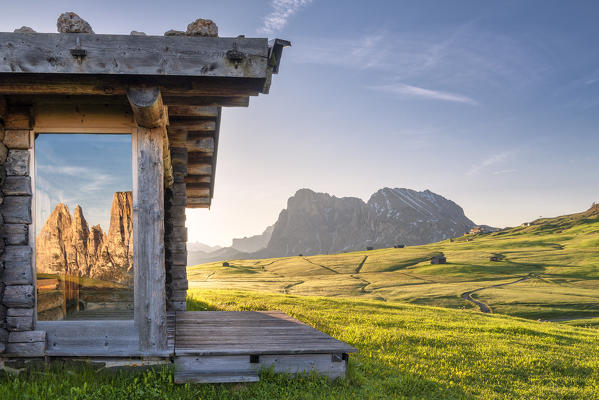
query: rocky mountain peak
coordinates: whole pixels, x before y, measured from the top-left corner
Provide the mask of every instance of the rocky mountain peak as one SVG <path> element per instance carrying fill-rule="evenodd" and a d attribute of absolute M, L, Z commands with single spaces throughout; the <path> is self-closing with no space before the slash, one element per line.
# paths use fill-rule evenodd
<path fill-rule="evenodd" d="M 288 200 L 287 209 L 283 210 L 274 226 L 271 238 L 266 248 L 254 254 L 261 257 L 303 255 L 359 250 L 369 247 L 390 247 L 396 244 L 418 245 L 428 243 L 462 235 L 476 225 L 465 216 L 462 208 L 452 201 L 434 193 L 429 190 L 419 191 L 403 188 L 391 188 L 385 187 L 374 193 L 366 203 L 361 199 L 353 197 L 339 198 L 326 193 L 318 193 L 308 189 L 300 189 Z"/>
<path fill-rule="evenodd" d="M 132 199 L 131 192 L 116 192 L 113 197 L 108 234 L 104 233 L 99 225 L 89 227 L 84 215 L 83 209 L 77 204 L 72 216 L 67 205 L 59 203 L 46 221 L 36 240 L 36 267 L 38 273 L 64 273 L 77 276 L 83 276 L 116 282 L 128 285 L 133 283 L 132 269 L 133 265 L 132 232 Z"/>

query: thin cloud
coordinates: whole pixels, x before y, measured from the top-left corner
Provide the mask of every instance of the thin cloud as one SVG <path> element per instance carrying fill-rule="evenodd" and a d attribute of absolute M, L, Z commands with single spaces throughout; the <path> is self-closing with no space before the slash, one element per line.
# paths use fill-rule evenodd
<path fill-rule="evenodd" d="M 505 151 L 491 155 L 478 164 L 473 165 L 465 174 L 469 176 L 475 175 L 481 172 L 485 168 L 506 162 L 510 158 L 517 153 L 518 149 L 513 149 L 511 150 Z M 503 169 L 505 170 L 495 171 L 500 174 L 513 172 L 515 170 L 509 169 Z"/>
<path fill-rule="evenodd" d="M 312 0 L 272 0 L 271 5 L 272 11 L 264 18 L 263 25 L 258 31 L 261 33 L 272 34 L 281 30 L 288 22 L 289 18 L 295 14 L 304 7 L 310 4 Z"/>
<path fill-rule="evenodd" d="M 372 89 L 391 93 L 402 96 L 416 97 L 420 98 L 438 100 L 461 103 L 473 105 L 478 105 L 477 101 L 469 97 L 459 94 L 436 90 L 428 89 L 402 83 L 396 83 L 388 85 L 369 87 Z"/>
<path fill-rule="evenodd" d="M 414 34 L 382 28 L 361 35 L 334 37 L 301 37 L 294 41 L 294 51 L 289 53 L 289 62 L 332 66 L 352 70 L 368 70 L 378 72 L 368 77 L 369 81 L 375 81 L 377 77 L 385 77 L 388 82 L 425 82 L 432 88 L 440 87 L 471 91 L 480 89 L 481 85 L 492 90 L 502 91 L 508 88 L 520 89 L 540 80 L 549 75 L 552 69 L 543 54 L 505 34 L 499 34 L 488 31 L 475 20 L 464 24 L 452 30 Z"/>
<path fill-rule="evenodd" d="M 501 175 L 514 173 L 518 170 L 514 169 L 505 169 L 501 170 L 495 171 L 494 170 L 493 175 Z"/>

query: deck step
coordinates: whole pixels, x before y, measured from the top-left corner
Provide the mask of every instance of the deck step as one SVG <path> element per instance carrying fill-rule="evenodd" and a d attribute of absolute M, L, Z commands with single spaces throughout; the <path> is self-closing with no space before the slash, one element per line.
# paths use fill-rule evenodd
<path fill-rule="evenodd" d="M 237 371 L 215 372 L 210 373 L 189 371 L 175 372 L 175 383 L 231 383 L 254 382 L 259 382 L 259 374 L 255 371 Z"/>

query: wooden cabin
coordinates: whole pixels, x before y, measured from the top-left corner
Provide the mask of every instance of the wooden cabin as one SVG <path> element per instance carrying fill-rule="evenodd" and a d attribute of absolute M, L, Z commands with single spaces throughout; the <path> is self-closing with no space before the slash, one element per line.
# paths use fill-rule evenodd
<path fill-rule="evenodd" d="M 256 381 L 260 367 L 274 367 L 275 372 L 297 372 L 314 370 L 333 378 L 345 374 L 349 353 L 356 350 L 280 312 L 186 312 L 187 278 L 187 233 L 185 208 L 210 208 L 213 195 L 222 107 L 248 107 L 250 97 L 269 93 L 272 75 L 278 73 L 283 48 L 291 44 L 281 39 L 172 36 L 142 36 L 71 33 L 0 33 L 0 167 L 2 239 L 0 245 L 2 271 L 0 287 L 0 361 L 5 368 L 23 360 L 68 358 L 123 365 L 175 362 L 177 382 L 235 382 Z M 62 290 L 78 312 L 84 303 L 79 300 L 81 281 L 36 277 L 36 172 L 36 141 L 42 134 L 129 134 L 132 142 L 132 189 L 133 303 L 130 319 L 95 319 L 86 314 L 72 320 L 40 320 L 37 309 L 40 290 Z"/>
<path fill-rule="evenodd" d="M 446 264 L 446 257 L 443 255 L 436 255 L 438 256 L 434 256 L 430 259 L 430 263 L 434 265 L 437 264 Z"/>

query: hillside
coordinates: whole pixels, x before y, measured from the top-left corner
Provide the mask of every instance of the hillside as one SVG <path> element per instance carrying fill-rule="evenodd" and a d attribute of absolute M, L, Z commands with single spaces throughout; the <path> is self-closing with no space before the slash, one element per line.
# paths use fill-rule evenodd
<path fill-rule="evenodd" d="M 305 295 L 356 297 L 456 308 L 479 309 L 461 296 L 472 291 L 471 298 L 487 305 L 493 312 L 535 319 L 566 319 L 588 317 L 599 317 L 599 207 L 595 206 L 586 212 L 554 218 L 537 220 L 530 226 L 522 226 L 493 233 L 463 236 L 453 241 L 447 240 L 427 245 L 304 257 L 291 257 L 254 260 L 229 260 L 229 267 L 223 267 L 221 261 L 187 268 L 190 287 L 218 289 L 223 287 Z M 447 258 L 447 264 L 431 265 L 430 258 L 442 252 Z M 490 261 L 491 256 L 497 256 L 500 261 Z"/>
<path fill-rule="evenodd" d="M 73 362 L 76 371 L 69 371 L 66 363 L 55 368 L 17 377 L 7 374 L 0 377 L 0 398 L 55 399 L 207 399 L 485 399 L 599 399 L 599 362 L 596 355 L 599 342 L 596 330 L 525 320 L 517 318 L 381 301 L 289 296 L 250 292 L 198 290 L 192 291 L 188 303 L 189 310 L 281 310 L 306 323 L 351 344 L 358 349 L 358 353 L 350 357 L 348 379 L 333 382 L 314 376 L 295 377 L 274 375 L 264 370 L 260 382 L 242 385 L 174 385 L 171 370 L 163 367 L 157 370 L 138 368 L 120 373 L 97 370 L 90 364 L 87 368 Z"/>

